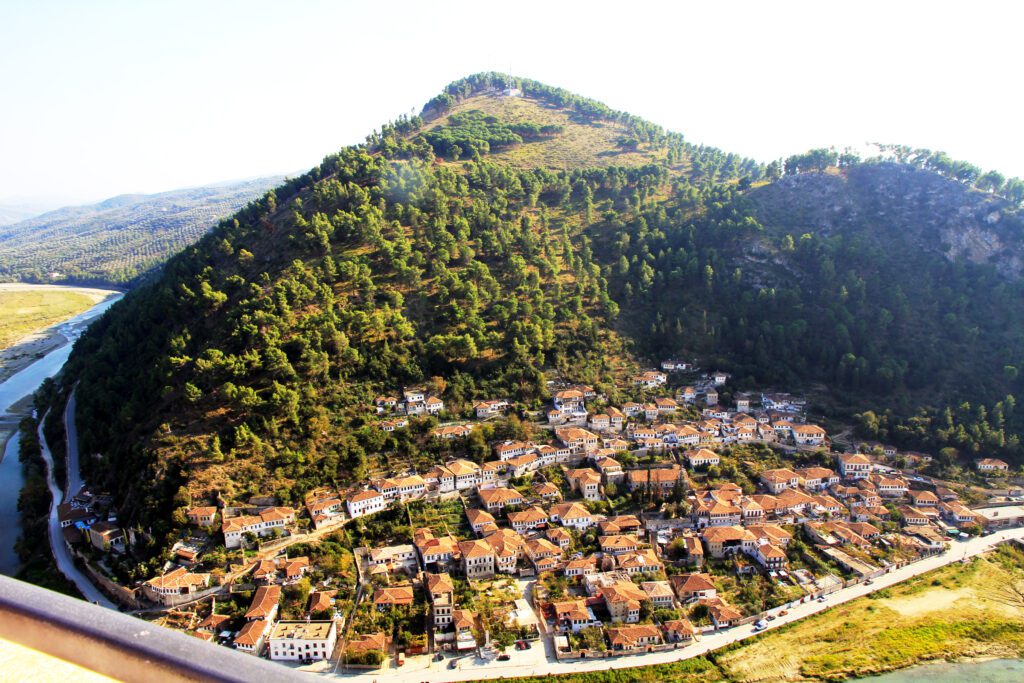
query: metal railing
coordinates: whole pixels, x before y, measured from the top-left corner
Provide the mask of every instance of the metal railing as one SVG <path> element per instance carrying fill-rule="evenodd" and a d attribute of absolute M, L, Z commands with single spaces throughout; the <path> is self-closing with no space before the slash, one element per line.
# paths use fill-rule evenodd
<path fill-rule="evenodd" d="M 132 617 L 4 576 L 0 576 L 0 638 L 15 643 L 117 680 L 128 681 L 233 681 L 237 682 L 310 680 L 299 671 L 221 646 Z"/>

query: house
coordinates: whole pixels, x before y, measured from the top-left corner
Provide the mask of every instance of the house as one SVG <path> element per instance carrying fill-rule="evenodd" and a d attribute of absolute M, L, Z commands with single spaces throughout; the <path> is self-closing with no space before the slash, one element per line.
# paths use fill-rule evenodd
<path fill-rule="evenodd" d="M 715 386 L 723 386 L 728 380 L 729 374 L 721 371 L 712 373 L 711 378 L 712 381 Z"/>
<path fill-rule="evenodd" d="M 379 414 L 396 409 L 398 402 L 398 398 L 391 396 L 377 396 L 374 401 L 376 412 Z"/>
<path fill-rule="evenodd" d="M 760 480 L 772 494 L 778 494 L 789 488 L 794 488 L 798 486 L 800 481 L 800 475 L 789 469 L 770 469 L 763 471 L 760 475 Z"/>
<path fill-rule="evenodd" d="M 926 490 L 915 490 L 909 491 L 908 495 L 911 501 L 911 505 L 917 508 L 937 508 L 940 502 L 938 496 L 933 492 Z"/>
<path fill-rule="evenodd" d="M 826 489 L 840 482 L 840 478 L 833 470 L 823 467 L 807 467 L 796 470 L 802 484 L 807 489 L 813 491 L 818 491 Z"/>
<path fill-rule="evenodd" d="M 694 387 L 690 386 L 687 386 L 677 391 L 676 397 L 677 401 L 681 401 L 690 404 L 695 402 L 697 393 Z"/>
<path fill-rule="evenodd" d="M 388 504 L 387 498 L 382 494 L 376 491 L 368 490 L 364 490 L 353 495 L 346 502 L 346 506 L 350 517 L 355 518 L 380 511 L 386 508 Z"/>
<path fill-rule="evenodd" d="M 503 461 L 509 460 L 515 457 L 523 455 L 533 450 L 533 444 L 520 441 L 504 441 L 494 445 L 493 449 L 496 456 Z"/>
<path fill-rule="evenodd" d="M 704 395 L 705 405 L 709 406 L 713 406 L 718 404 L 719 394 L 713 389 L 710 388 L 706 390 Z"/>
<path fill-rule="evenodd" d="M 401 544 L 392 546 L 369 548 L 368 561 L 372 567 L 380 567 L 388 572 L 401 571 L 411 575 L 415 573 L 418 568 L 416 547 L 411 544 Z"/>
<path fill-rule="evenodd" d="M 270 585 L 268 586 L 261 586 L 257 588 L 250 603 L 250 606 L 244 617 L 247 621 L 262 620 L 269 622 L 273 622 L 278 612 L 279 603 L 282 593 L 282 587 L 279 585 Z"/>
<path fill-rule="evenodd" d="M 931 518 L 924 512 L 912 506 L 902 506 L 898 509 L 902 522 L 907 526 L 920 526 L 927 525 Z"/>
<path fill-rule="evenodd" d="M 495 517 L 488 512 L 477 508 L 467 508 L 466 513 L 467 519 L 471 527 L 474 532 L 480 534 L 486 529 L 492 528 L 497 528 Z"/>
<path fill-rule="evenodd" d="M 1009 468 L 1009 464 L 1002 460 L 991 458 L 976 460 L 976 469 L 981 472 L 1006 472 Z"/>
<path fill-rule="evenodd" d="M 432 432 L 432 436 L 437 439 L 444 440 L 450 440 L 468 437 L 472 432 L 472 428 L 468 425 L 448 425 L 435 428 Z"/>
<path fill-rule="evenodd" d="M 819 446 L 824 444 L 827 437 L 827 432 L 821 426 L 806 424 L 793 425 L 791 432 L 793 439 L 796 445 L 807 446 Z"/>
<path fill-rule="evenodd" d="M 407 427 L 409 423 L 406 418 L 394 418 L 396 419 L 385 420 L 380 423 L 381 430 L 386 433 L 391 433 L 401 428 Z"/>
<path fill-rule="evenodd" d="M 309 557 L 303 556 L 293 558 L 283 557 L 272 559 L 264 559 L 259 562 L 253 572 L 253 579 L 259 582 L 276 582 L 280 577 L 286 582 L 294 582 L 307 573 L 310 567 Z"/>
<path fill-rule="evenodd" d="M 674 399 L 665 397 L 658 397 L 653 400 L 659 414 L 664 414 L 673 413 L 677 411 L 679 407 L 677 402 Z"/>
<path fill-rule="evenodd" d="M 510 475 L 514 477 L 520 477 L 529 472 L 533 472 L 543 464 L 533 452 L 508 459 L 505 464 Z"/>
<path fill-rule="evenodd" d="M 307 497 L 306 502 L 306 508 L 315 528 L 319 528 L 322 525 L 338 517 L 341 513 L 344 505 L 343 501 L 332 492 L 325 492 L 324 496 Z"/>
<path fill-rule="evenodd" d="M 236 635 L 233 640 L 233 644 L 236 649 L 249 654 L 260 655 L 263 649 L 266 636 L 270 630 L 272 622 L 264 619 L 256 619 L 246 623 Z"/>
<path fill-rule="evenodd" d="M 446 463 L 445 468 L 454 480 L 454 490 L 462 491 L 476 487 L 479 483 L 480 471 L 481 468 L 475 463 L 464 459 L 459 459 Z"/>
<path fill-rule="evenodd" d="M 625 423 L 626 415 L 616 407 L 611 406 L 607 408 L 606 412 L 609 417 L 609 429 L 613 431 L 621 431 Z"/>
<path fill-rule="evenodd" d="M 348 637 L 346 644 L 346 652 L 352 654 L 363 653 L 371 651 L 376 651 L 385 654 L 389 649 L 389 638 L 382 632 L 371 634 L 353 634 Z"/>
<path fill-rule="evenodd" d="M 498 399 L 496 400 L 488 400 L 479 402 L 474 405 L 475 414 L 478 419 L 483 419 L 504 413 L 510 406 L 509 401 Z"/>
<path fill-rule="evenodd" d="M 587 605 L 587 601 L 581 598 L 559 601 L 551 603 L 551 610 L 554 616 L 556 628 L 562 632 L 576 632 L 589 627 L 601 627 L 601 623 L 596 617 L 592 608 Z"/>
<path fill-rule="evenodd" d="M 600 488 L 601 482 L 601 475 L 594 470 L 588 468 L 568 470 L 566 478 L 571 484 L 573 490 L 577 491 L 587 500 L 597 501 L 602 499 Z"/>
<path fill-rule="evenodd" d="M 980 522 L 982 518 L 959 501 L 941 502 L 939 508 L 943 518 L 959 527 L 967 526 L 971 526 Z"/>
<path fill-rule="evenodd" d="M 269 639 L 270 660 L 281 661 L 325 660 L 330 658 L 337 643 L 337 630 L 334 620 L 324 621 L 282 621 L 275 624 Z"/>
<path fill-rule="evenodd" d="M 742 613 L 737 610 L 720 598 L 715 598 L 704 602 L 708 608 L 708 612 L 716 629 L 721 629 L 731 627 L 737 624 L 742 618 Z"/>
<path fill-rule="evenodd" d="M 402 608 L 411 606 L 414 601 L 414 594 L 413 587 L 409 585 L 403 585 L 399 586 L 389 586 L 376 589 L 373 595 L 373 604 L 378 611 L 384 612 L 394 608 Z"/>
<path fill-rule="evenodd" d="M 508 519 L 511 526 L 516 532 L 521 533 L 546 526 L 548 519 L 547 513 L 540 506 L 532 506 L 522 511 L 512 512 L 508 513 Z"/>
<path fill-rule="evenodd" d="M 611 425 L 610 416 L 606 413 L 601 413 L 590 416 L 589 423 L 590 428 L 600 431 L 609 430 Z"/>
<path fill-rule="evenodd" d="M 597 573 L 597 564 L 596 559 L 593 555 L 569 560 L 563 565 L 563 573 L 565 577 L 570 578 L 578 579 L 582 577 L 589 576 Z"/>
<path fill-rule="evenodd" d="M 502 487 L 491 489 L 485 489 L 478 491 L 478 495 L 481 501 L 488 512 L 500 512 L 504 507 L 511 506 L 519 506 L 524 505 L 525 501 L 521 494 L 516 490 Z"/>
<path fill-rule="evenodd" d="M 388 478 L 380 481 L 375 484 L 376 489 L 389 500 L 397 499 L 403 501 L 422 497 L 426 492 L 426 482 L 420 475 L 413 475 L 404 477 Z"/>
<path fill-rule="evenodd" d="M 670 584 L 681 602 L 688 602 L 705 599 L 716 598 L 717 590 L 712 580 L 711 575 L 703 573 L 690 573 L 688 574 L 680 574 L 669 577 Z"/>
<path fill-rule="evenodd" d="M 552 506 L 549 511 L 549 516 L 552 521 L 560 524 L 566 527 L 572 527 L 582 531 L 594 526 L 595 522 L 594 518 L 584 506 L 577 502 L 566 502 Z"/>
<path fill-rule="evenodd" d="M 750 553 L 754 550 L 756 543 L 756 537 L 745 528 L 737 526 L 724 526 L 722 527 L 710 527 L 702 531 L 701 537 L 709 553 L 715 558 L 722 558 L 729 554 L 740 551 Z"/>
<path fill-rule="evenodd" d="M 640 584 L 641 588 L 647 595 L 649 600 L 655 609 L 662 608 L 670 609 L 674 607 L 675 599 L 674 593 L 671 584 L 667 581 L 645 581 Z"/>
<path fill-rule="evenodd" d="M 640 550 L 630 551 L 624 552 L 614 556 L 614 565 L 617 570 L 632 574 L 655 572 L 662 571 L 664 567 L 652 549 L 642 549 Z"/>
<path fill-rule="evenodd" d="M 545 532 L 545 537 L 559 547 L 563 551 L 569 548 L 572 544 L 573 538 L 570 532 L 563 527 L 557 527 L 551 526 Z"/>
<path fill-rule="evenodd" d="M 492 578 L 495 574 L 496 560 L 494 551 L 489 543 L 484 539 L 459 542 L 459 548 L 462 558 L 462 569 L 465 576 L 469 579 Z"/>
<path fill-rule="evenodd" d="M 871 464 L 866 455 L 854 453 L 855 454 L 842 454 L 838 456 L 839 466 L 839 471 L 843 478 L 851 480 L 865 479 L 869 476 L 871 469 Z"/>
<path fill-rule="evenodd" d="M 458 541 L 450 535 L 436 537 L 431 529 L 423 527 L 416 530 L 413 535 L 413 543 L 425 567 L 438 566 L 447 566 L 455 560 L 458 548 Z"/>
<path fill-rule="evenodd" d="M 335 598 L 337 594 L 337 590 L 329 590 L 325 591 L 313 591 L 310 595 L 307 611 L 308 615 L 315 615 L 319 613 L 331 613 L 336 603 Z"/>
<path fill-rule="evenodd" d="M 627 471 L 627 487 L 629 491 L 646 490 L 655 495 L 670 495 L 679 484 L 685 482 L 685 473 L 679 465 L 672 465 L 668 467 L 654 467 L 647 469 L 632 469 Z"/>
<path fill-rule="evenodd" d="M 434 628 L 443 628 L 452 622 L 454 605 L 454 584 L 447 573 L 434 574 L 425 573 L 425 586 L 431 601 Z"/>
<path fill-rule="evenodd" d="M 575 389 L 567 389 L 554 394 L 552 401 L 555 409 L 563 413 L 585 413 L 585 398 L 582 391 Z"/>
<path fill-rule="evenodd" d="M 602 552 L 607 555 L 616 555 L 637 550 L 639 546 L 636 536 L 630 535 L 611 535 L 609 536 L 600 536 L 599 541 L 600 547 Z"/>
<path fill-rule="evenodd" d="M 190 523 L 198 527 L 211 526 L 214 522 L 217 513 L 217 508 L 212 506 L 205 506 L 201 507 L 195 507 L 187 511 L 187 517 Z"/>
<path fill-rule="evenodd" d="M 179 567 L 161 576 L 155 577 L 143 583 L 143 593 L 150 600 L 166 606 L 173 606 L 192 599 L 194 594 L 208 587 L 210 583 L 211 575 L 207 573 L 193 573 L 184 568 Z"/>
<path fill-rule="evenodd" d="M 637 517 L 633 515 L 620 515 L 600 521 L 598 524 L 600 535 L 627 534 L 635 534 L 642 530 L 643 525 Z"/>
<path fill-rule="evenodd" d="M 691 362 L 674 359 L 669 359 L 662 361 L 660 366 L 662 370 L 669 372 L 674 371 L 678 371 L 680 372 L 693 370 L 694 366 Z"/>
<path fill-rule="evenodd" d="M 601 595 L 613 622 L 624 623 L 637 623 L 640 619 L 641 603 L 648 600 L 647 595 L 644 591 L 631 581 L 622 580 L 600 588 Z"/>
<path fill-rule="evenodd" d="M 600 440 L 598 436 L 587 430 L 576 427 L 561 427 L 555 429 L 555 434 L 559 441 L 569 448 L 576 452 L 583 452 L 590 453 L 596 451 Z"/>
<path fill-rule="evenodd" d="M 126 539 L 124 531 L 118 526 L 109 522 L 101 521 L 96 521 L 88 529 L 88 535 L 91 545 L 99 550 L 106 552 L 112 551 L 120 553 L 124 553 L 126 546 Z"/>
<path fill-rule="evenodd" d="M 684 455 L 691 469 L 695 469 L 701 467 L 718 466 L 720 463 L 720 458 L 718 454 L 706 448 L 699 448 L 701 449 L 689 451 Z"/>
<path fill-rule="evenodd" d="M 641 386 L 647 388 L 652 388 L 664 385 L 667 381 L 667 374 L 657 371 L 646 371 L 634 377 L 632 383 L 637 386 Z"/>
<path fill-rule="evenodd" d="M 623 627 L 612 627 L 605 630 L 611 651 L 629 651 L 659 645 L 663 642 L 661 633 L 655 625 L 635 625 Z"/>
<path fill-rule="evenodd" d="M 696 629 L 688 619 L 683 618 L 674 620 L 667 621 L 662 624 L 665 635 L 666 641 L 670 643 L 680 643 L 692 641 L 696 633 Z"/>

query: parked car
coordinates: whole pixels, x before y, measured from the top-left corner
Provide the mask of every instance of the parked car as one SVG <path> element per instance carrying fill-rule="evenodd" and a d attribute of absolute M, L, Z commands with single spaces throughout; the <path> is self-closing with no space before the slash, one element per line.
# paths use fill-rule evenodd
<path fill-rule="evenodd" d="M 869 579 L 865 581 L 865 585 L 873 585 L 874 581 L 871 579 Z"/>
<path fill-rule="evenodd" d="M 787 611 L 789 610 L 783 610 L 779 612 L 779 616 L 782 617 L 787 616 L 789 612 Z"/>
<path fill-rule="evenodd" d="M 434 657 L 434 661 L 443 661 L 444 657 L 443 653 L 439 652 L 437 653 L 436 653 Z"/>
<path fill-rule="evenodd" d="M 501 653 L 497 658 L 498 661 L 509 661 L 511 658 L 510 654 L 505 653 Z"/>
<path fill-rule="evenodd" d="M 776 616 L 774 615 L 769 615 L 766 617 L 767 621 L 774 621 L 776 618 Z"/>
<path fill-rule="evenodd" d="M 458 660 L 456 659 L 452 659 L 449 663 L 447 668 L 451 670 L 456 669 L 458 666 Z"/>
<path fill-rule="evenodd" d="M 823 595 L 817 599 L 817 602 L 822 603 L 826 602 L 826 597 Z"/>

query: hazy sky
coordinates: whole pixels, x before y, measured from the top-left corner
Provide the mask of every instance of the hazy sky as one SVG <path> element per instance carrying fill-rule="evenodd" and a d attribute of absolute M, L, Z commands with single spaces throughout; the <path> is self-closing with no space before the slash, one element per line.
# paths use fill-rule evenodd
<path fill-rule="evenodd" d="M 765 161 L 819 146 L 893 142 L 938 149 L 986 168 L 1024 177 L 1024 137 L 1021 133 L 1021 32 L 1024 4 L 1015 2 L 700 2 L 457 2 L 171 1 L 0 1 L 0 203 L 39 198 L 62 202 L 95 200 L 126 192 L 147 192 L 306 169 L 340 146 L 359 141 L 381 123 L 420 107 L 448 83 L 478 70 L 509 71 L 583 94 L 683 133 L 687 138 Z"/>

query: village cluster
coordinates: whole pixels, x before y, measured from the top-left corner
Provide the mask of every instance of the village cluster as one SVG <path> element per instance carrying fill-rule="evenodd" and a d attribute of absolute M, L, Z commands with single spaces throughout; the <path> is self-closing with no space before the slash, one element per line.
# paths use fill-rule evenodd
<path fill-rule="evenodd" d="M 457 457 L 423 472 L 401 471 L 346 492 L 323 487 L 307 493 L 303 511 L 277 505 L 273 498 L 253 499 L 243 506 L 197 505 L 186 515 L 198 533 L 176 545 L 165 573 L 142 584 L 141 593 L 148 600 L 171 608 L 218 596 L 227 581 L 244 581 L 254 588 L 249 609 L 240 619 L 212 613 L 187 628 L 198 636 L 273 659 L 309 661 L 339 657 L 346 666 L 375 667 L 391 655 L 399 665 L 407 655 L 475 652 L 481 658 L 508 657 L 504 649 L 529 650 L 534 639 L 552 637 L 559 657 L 637 653 L 684 646 L 705 632 L 757 621 L 768 608 L 818 598 L 852 581 L 868 581 L 899 565 L 939 552 L 960 534 L 1022 523 L 1021 508 L 970 509 L 954 491 L 894 467 L 895 449 L 883 447 L 872 453 L 831 453 L 827 430 L 806 420 L 804 400 L 784 393 L 733 394 L 729 407 L 720 404 L 718 391 L 730 378 L 713 372 L 669 392 L 669 373 L 694 370 L 687 362 L 670 361 L 631 380 L 641 401 L 611 405 L 589 385 L 557 386 L 544 417 L 549 440 L 499 441 L 490 445 L 493 458 L 480 463 Z M 315 531 L 365 524 L 405 509 L 410 538 L 355 550 L 361 599 L 341 611 L 328 584 L 313 590 L 303 619 L 277 619 L 282 590 L 310 572 L 310 558 L 287 556 L 288 537 L 297 533 L 296 518 L 306 515 Z M 202 532 L 219 525 L 225 549 L 279 548 L 228 577 L 201 572 Z M 406 428 L 410 416 L 441 413 L 444 401 L 421 388 L 407 388 L 400 397 L 380 396 L 373 404 L 384 431 Z M 103 551 L 123 552 L 127 540 L 112 521 L 98 521 L 87 501 L 61 512 L 73 543 L 75 530 Z M 740 463 L 749 473 L 745 487 L 720 475 L 731 445 L 763 443 L 797 466 L 762 468 L 751 462 Z M 408 509 L 418 505 L 453 511 L 443 523 L 416 525 Z M 514 407 L 506 400 L 487 400 L 473 406 L 478 421 L 496 419 Z M 437 425 L 432 438 L 451 442 L 469 436 L 472 422 Z M 980 472 L 1000 471 L 1007 464 L 987 458 L 976 463 Z M 627 504 L 609 513 L 610 493 Z"/>

